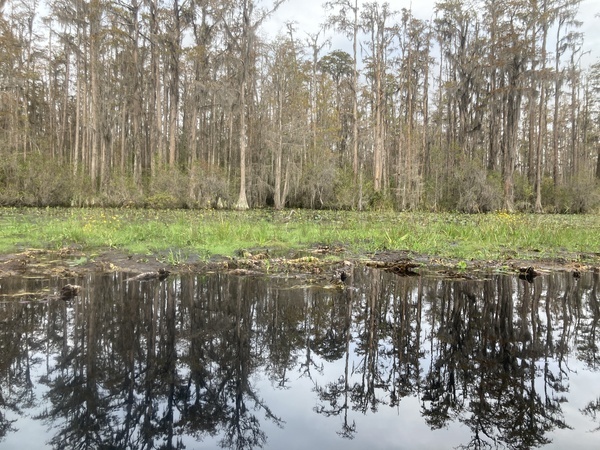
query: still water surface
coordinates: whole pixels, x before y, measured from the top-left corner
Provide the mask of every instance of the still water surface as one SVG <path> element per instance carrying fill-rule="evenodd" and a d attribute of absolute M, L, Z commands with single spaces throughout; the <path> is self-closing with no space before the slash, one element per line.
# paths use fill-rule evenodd
<path fill-rule="evenodd" d="M 187 448 L 348 449 L 561 448 L 595 449 L 600 447 L 600 321 L 599 273 L 588 273 L 575 280 L 570 274 L 544 275 L 529 283 L 504 274 L 477 281 L 443 280 L 432 277 L 405 277 L 360 267 L 355 269 L 346 288 L 308 286 L 304 280 L 212 274 L 173 276 L 164 281 L 126 281 L 128 274 L 93 274 L 75 281 L 83 286 L 83 294 L 71 301 L 24 301 L 42 291 L 55 292 L 65 280 L 33 278 L 0 278 L 0 449 L 56 448 L 111 449 Z"/>

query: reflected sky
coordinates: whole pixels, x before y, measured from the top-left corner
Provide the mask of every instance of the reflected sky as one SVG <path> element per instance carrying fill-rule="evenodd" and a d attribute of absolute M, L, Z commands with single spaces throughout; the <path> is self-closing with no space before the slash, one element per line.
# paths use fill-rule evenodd
<path fill-rule="evenodd" d="M 345 286 L 313 286 L 305 280 L 216 274 L 170 276 L 166 281 L 128 281 L 129 273 L 91 274 L 78 280 L 9 278 L 0 279 L 0 448 L 257 448 L 286 449 L 327 448 L 332 449 L 535 448 L 597 448 L 600 423 L 600 376 L 598 372 L 599 273 L 584 273 L 579 280 L 562 273 L 540 276 L 529 282 L 510 275 L 496 275 L 476 281 L 440 279 L 428 276 L 404 277 L 358 266 Z M 83 285 L 81 296 L 67 302 L 52 297 L 67 281 Z"/>

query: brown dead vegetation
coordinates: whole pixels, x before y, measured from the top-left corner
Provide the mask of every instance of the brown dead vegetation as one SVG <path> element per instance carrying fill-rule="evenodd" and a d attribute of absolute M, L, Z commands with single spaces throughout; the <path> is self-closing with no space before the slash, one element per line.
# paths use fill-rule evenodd
<path fill-rule="evenodd" d="M 337 279 L 340 273 L 349 273 L 352 266 L 361 265 L 388 271 L 400 276 L 431 275 L 449 278 L 483 278 L 492 273 L 512 273 L 530 282 L 537 276 L 554 271 L 567 271 L 578 277 L 581 272 L 600 270 L 598 266 L 583 264 L 568 254 L 550 259 L 538 260 L 513 259 L 502 261 L 461 261 L 449 259 L 441 259 L 425 255 L 417 255 L 402 251 L 388 251 L 342 258 L 343 249 L 317 247 L 311 251 L 283 256 L 271 256 L 267 250 L 241 251 L 234 257 L 216 257 L 206 260 L 190 260 L 172 267 L 160 256 L 133 255 L 111 250 L 98 254 L 90 255 L 71 249 L 62 249 L 57 251 L 33 250 L 12 254 L 0 255 L 0 277 L 21 276 L 49 276 L 67 279 L 75 279 L 89 272 L 123 272 L 141 277 L 149 273 L 198 273 L 219 271 L 241 275 L 282 275 L 326 280 Z"/>

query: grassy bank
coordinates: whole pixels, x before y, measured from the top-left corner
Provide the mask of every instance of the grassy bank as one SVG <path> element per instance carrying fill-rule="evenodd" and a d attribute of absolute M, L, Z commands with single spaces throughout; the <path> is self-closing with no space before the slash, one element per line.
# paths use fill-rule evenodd
<path fill-rule="evenodd" d="M 283 211 L 261 210 L 243 212 L 233 211 L 212 211 L 117 209 L 25 209 L 3 208 L 0 212 L 0 252 L 9 253 L 26 249 L 75 247 L 85 251 L 100 251 L 111 248 L 135 254 L 167 254 L 174 264 L 191 256 L 205 258 L 217 255 L 231 256 L 241 249 L 268 248 L 273 254 L 312 247 L 317 244 L 344 247 L 344 255 L 384 250 L 403 250 L 444 258 L 485 260 L 515 258 L 534 259 L 561 256 L 600 261 L 600 215 L 538 215 L 497 213 L 481 215 L 418 213 L 314 211 L 307 210 Z"/>

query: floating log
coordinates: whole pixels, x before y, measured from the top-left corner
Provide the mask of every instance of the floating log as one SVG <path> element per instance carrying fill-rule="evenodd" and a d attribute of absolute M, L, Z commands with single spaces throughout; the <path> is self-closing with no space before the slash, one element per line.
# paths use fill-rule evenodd
<path fill-rule="evenodd" d="M 398 275 L 405 276 L 413 276 L 419 274 L 412 269 L 419 267 L 419 264 L 414 263 L 410 262 L 401 262 L 403 263 L 398 263 L 384 269 L 387 271 L 394 273 Z"/>
<path fill-rule="evenodd" d="M 157 280 L 162 281 L 166 279 L 170 275 L 170 271 L 161 267 L 158 271 L 154 272 L 146 272 L 130 278 L 125 281 L 144 281 Z"/>

